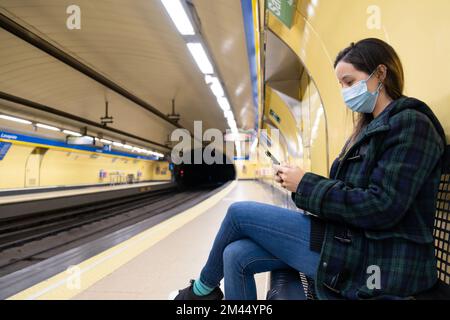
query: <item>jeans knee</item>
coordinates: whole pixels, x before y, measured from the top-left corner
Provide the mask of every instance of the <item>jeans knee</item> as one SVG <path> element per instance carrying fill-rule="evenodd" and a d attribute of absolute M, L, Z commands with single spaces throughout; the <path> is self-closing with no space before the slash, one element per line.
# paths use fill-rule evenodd
<path fill-rule="evenodd" d="M 226 261 L 234 261 L 237 259 L 235 259 L 238 254 L 239 250 L 239 246 L 235 243 L 237 242 L 232 242 L 226 246 L 223 252 L 223 260 Z"/>
<path fill-rule="evenodd" d="M 237 269 L 241 269 L 240 264 L 243 253 L 244 254 L 242 246 L 240 245 L 240 241 L 235 241 L 237 242 L 233 242 L 226 246 L 224 250 L 223 255 L 224 268 L 229 270 L 232 269 L 236 270 Z"/>
<path fill-rule="evenodd" d="M 239 220 L 239 217 L 247 212 L 248 213 L 253 202 L 245 201 L 241 202 L 236 202 L 230 205 L 230 206 L 227 211 L 227 218 L 232 219 L 230 220 L 235 221 Z"/>

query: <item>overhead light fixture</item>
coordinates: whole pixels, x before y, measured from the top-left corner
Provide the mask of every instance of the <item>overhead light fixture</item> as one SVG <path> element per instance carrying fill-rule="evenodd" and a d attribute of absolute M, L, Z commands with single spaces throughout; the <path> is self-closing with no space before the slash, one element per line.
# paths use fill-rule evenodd
<path fill-rule="evenodd" d="M 206 84 L 211 84 L 214 80 L 215 78 L 216 80 L 216 77 L 211 75 L 205 75 L 205 80 Z"/>
<path fill-rule="evenodd" d="M 230 128 L 232 129 L 232 128 L 236 127 L 236 124 L 234 120 L 232 120 L 228 119 L 227 122 Z"/>
<path fill-rule="evenodd" d="M 231 107 L 227 98 L 222 97 L 217 99 L 220 107 L 224 112 L 226 112 L 231 110 Z"/>
<path fill-rule="evenodd" d="M 39 123 L 37 123 L 36 126 L 40 128 L 45 129 L 52 131 L 58 132 L 62 131 L 60 129 L 53 126 L 48 125 Z"/>
<path fill-rule="evenodd" d="M 109 140 L 104 139 L 100 139 L 100 142 L 104 144 L 111 145 L 113 142 Z"/>
<path fill-rule="evenodd" d="M 64 134 L 78 137 L 82 137 L 82 135 L 80 133 L 68 130 L 63 130 L 63 132 Z"/>
<path fill-rule="evenodd" d="M 162 158 L 165 156 L 162 154 L 157 152 L 146 150 L 145 150 L 147 154 L 160 158 Z"/>
<path fill-rule="evenodd" d="M 123 148 L 124 146 L 124 144 L 117 142 L 113 142 L 113 145 L 117 147 Z"/>
<path fill-rule="evenodd" d="M 195 25 L 196 21 L 192 20 L 186 0 L 161 0 L 162 4 L 180 33 L 184 36 L 195 36 L 195 41 L 193 37 L 185 37 L 186 44 L 199 69 L 205 76 L 205 80 L 213 94 L 215 95 L 221 108 L 224 112 L 232 110 L 230 104 L 226 97 L 225 91 L 219 77 L 215 75 L 215 68 L 208 54 L 208 48 L 201 35 L 202 34 L 196 35 Z M 228 116 L 227 118 L 235 119 L 234 117 Z"/>
<path fill-rule="evenodd" d="M 23 124 L 32 124 L 32 122 L 27 120 L 22 119 L 10 116 L 4 115 L 0 115 L 0 118 L 6 120 L 15 122 Z"/>
<path fill-rule="evenodd" d="M 201 72 L 205 75 L 205 80 L 213 94 L 215 95 L 221 108 L 225 112 L 230 111 L 232 114 L 230 104 L 226 97 L 224 88 L 218 76 L 215 76 L 214 66 L 208 54 L 207 47 L 203 41 L 202 35 L 196 35 L 195 25 L 195 21 L 193 21 L 187 6 L 184 0 L 160 0 L 178 30 L 183 36 L 196 36 L 196 40 L 192 40 L 193 38 L 186 37 L 185 39 L 187 47 Z M 234 120 L 234 115 L 227 115 L 228 119 Z M 157 155 L 163 157 L 164 155 L 158 153 Z"/>
<path fill-rule="evenodd" d="M 191 54 L 196 62 L 202 73 L 207 74 L 212 74 L 214 73 L 214 69 L 201 43 L 187 43 L 187 46 Z"/>
<path fill-rule="evenodd" d="M 136 152 L 140 153 L 144 153 L 143 149 L 139 148 L 138 149 Z"/>
<path fill-rule="evenodd" d="M 206 83 L 210 85 L 210 88 L 214 95 L 218 98 L 222 97 L 225 95 L 224 90 L 218 78 L 212 76 L 206 75 L 205 78 Z"/>
<path fill-rule="evenodd" d="M 230 109 L 229 111 L 225 111 L 224 114 L 225 118 L 230 120 L 234 120 L 234 115 L 232 111 Z"/>
<path fill-rule="evenodd" d="M 172 20 L 179 32 L 183 35 L 195 35 L 195 30 L 183 5 L 179 0 L 161 0 L 161 1 Z"/>
<path fill-rule="evenodd" d="M 133 147 L 129 145 L 125 145 L 122 147 L 128 150 L 132 150 L 133 148 Z"/>

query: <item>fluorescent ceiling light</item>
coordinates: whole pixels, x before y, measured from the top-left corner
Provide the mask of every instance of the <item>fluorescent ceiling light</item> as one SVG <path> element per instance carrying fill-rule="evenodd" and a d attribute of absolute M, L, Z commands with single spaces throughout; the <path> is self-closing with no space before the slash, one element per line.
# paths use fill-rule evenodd
<path fill-rule="evenodd" d="M 148 150 L 143 149 L 143 152 L 149 155 L 150 155 L 161 158 L 165 156 L 164 155 L 160 153 Z"/>
<path fill-rule="evenodd" d="M 140 153 L 146 153 L 146 150 L 138 147 L 134 148 L 133 147 L 133 151 Z"/>
<path fill-rule="evenodd" d="M 49 125 L 38 123 L 35 125 L 40 128 L 46 129 L 52 131 L 60 132 L 61 131 L 60 129 Z"/>
<path fill-rule="evenodd" d="M 130 150 L 134 149 L 133 148 L 132 146 L 128 145 L 124 145 L 123 148 Z"/>
<path fill-rule="evenodd" d="M 224 95 L 224 90 L 220 83 L 218 79 L 216 79 L 216 81 L 211 84 L 210 88 L 213 93 L 216 97 L 223 97 Z"/>
<path fill-rule="evenodd" d="M 236 123 L 234 119 L 227 119 L 227 122 L 230 128 L 232 129 L 233 127 L 237 127 Z"/>
<path fill-rule="evenodd" d="M 180 0 L 161 0 L 161 1 L 165 8 L 179 32 L 183 35 L 195 35 L 195 32 L 193 26 L 185 9 Z"/>
<path fill-rule="evenodd" d="M 217 99 L 218 101 L 218 103 L 220 107 L 224 112 L 232 110 L 231 109 L 229 102 L 227 98 L 222 97 Z"/>
<path fill-rule="evenodd" d="M 82 135 L 80 133 L 68 130 L 63 130 L 63 133 L 69 135 L 78 137 L 82 137 Z"/>
<path fill-rule="evenodd" d="M 214 95 L 218 98 L 222 97 L 225 95 L 224 90 L 218 78 L 208 75 L 205 76 L 205 81 L 209 86 L 210 84 L 210 88 Z"/>
<path fill-rule="evenodd" d="M 83 136 L 82 139 L 86 143 L 94 144 L 95 138 L 90 136 Z"/>
<path fill-rule="evenodd" d="M 117 142 L 113 142 L 113 145 L 117 147 L 124 147 L 124 144 Z"/>
<path fill-rule="evenodd" d="M 104 144 L 110 145 L 114 142 L 104 139 L 100 139 L 100 142 Z"/>
<path fill-rule="evenodd" d="M 225 111 L 224 114 L 225 118 L 230 120 L 234 120 L 234 116 L 232 111 L 230 109 L 229 111 Z"/>
<path fill-rule="evenodd" d="M 207 74 L 213 74 L 214 70 L 212 65 L 201 43 L 187 43 L 187 46 L 191 54 L 196 62 L 202 73 Z"/>
<path fill-rule="evenodd" d="M 32 122 L 27 120 L 22 119 L 10 116 L 4 115 L 0 115 L 1 120 L 2 119 L 11 121 L 24 124 L 32 124 Z"/>
<path fill-rule="evenodd" d="M 210 84 L 215 80 L 213 79 L 217 79 L 216 77 L 209 75 L 205 75 L 205 80 L 206 84 Z"/>

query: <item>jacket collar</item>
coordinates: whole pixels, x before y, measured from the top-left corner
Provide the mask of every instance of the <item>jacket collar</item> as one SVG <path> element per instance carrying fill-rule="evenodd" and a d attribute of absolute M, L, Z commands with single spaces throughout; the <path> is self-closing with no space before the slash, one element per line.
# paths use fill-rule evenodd
<path fill-rule="evenodd" d="M 371 121 L 363 131 L 356 139 L 353 147 L 357 146 L 368 137 L 380 132 L 387 131 L 390 129 L 389 120 L 393 109 L 397 108 L 404 102 L 405 98 L 403 97 L 396 100 L 392 101 L 378 117 Z"/>
<path fill-rule="evenodd" d="M 400 109 L 406 100 L 406 97 L 402 97 L 398 99 L 391 102 L 380 115 L 371 122 L 367 127 L 365 131 L 365 136 L 370 136 L 374 134 L 382 131 L 386 131 L 390 129 L 389 120 L 391 116 L 398 112 L 393 112 Z"/>
<path fill-rule="evenodd" d="M 445 145 L 447 144 L 446 139 L 445 132 L 441 124 L 430 107 L 423 102 L 414 98 L 404 96 L 393 101 L 385 110 L 367 126 L 366 130 L 364 130 L 364 135 L 369 136 L 373 134 L 381 131 L 385 131 L 390 129 L 389 121 L 392 116 L 404 110 L 409 109 L 413 109 L 418 111 L 426 115 L 431 121 L 435 127 L 438 133 L 441 137 Z"/>

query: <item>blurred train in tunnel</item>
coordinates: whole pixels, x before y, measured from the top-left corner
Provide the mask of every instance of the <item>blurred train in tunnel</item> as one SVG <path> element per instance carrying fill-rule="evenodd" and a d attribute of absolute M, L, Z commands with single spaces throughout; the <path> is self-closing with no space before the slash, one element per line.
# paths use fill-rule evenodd
<path fill-rule="evenodd" d="M 179 164 L 170 163 L 170 167 L 172 171 L 173 178 L 179 190 L 183 190 L 195 188 L 205 188 L 223 185 L 227 182 L 235 180 L 237 177 L 236 168 L 233 160 L 228 157 L 223 152 L 215 151 L 221 155 L 218 155 L 223 161 L 217 161 L 212 164 L 207 164 L 202 156 L 200 161 L 196 164 L 195 159 L 195 155 L 196 151 L 202 155 L 205 149 L 192 149 L 188 151 L 190 161 L 184 161 Z"/>

